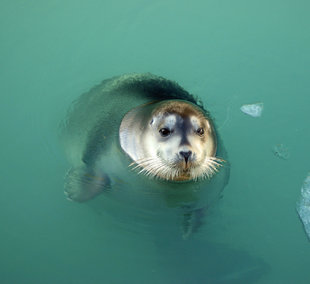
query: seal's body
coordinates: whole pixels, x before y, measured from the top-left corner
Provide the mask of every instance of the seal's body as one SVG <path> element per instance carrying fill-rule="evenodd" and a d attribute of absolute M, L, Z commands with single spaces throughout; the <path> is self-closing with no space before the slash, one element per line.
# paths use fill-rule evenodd
<path fill-rule="evenodd" d="M 126 188 L 127 198 L 135 191 L 136 197 L 147 192 L 157 193 L 167 201 L 171 207 L 186 206 L 200 203 L 200 195 L 204 195 L 203 202 L 212 203 L 227 183 L 229 175 L 229 168 L 222 165 L 226 157 L 226 152 L 216 134 L 213 122 L 208 112 L 199 104 L 195 98 L 174 82 L 149 74 L 134 74 L 121 76 L 104 81 L 87 93 L 83 94 L 75 103 L 69 112 L 62 129 L 62 135 L 66 150 L 72 166 L 66 177 L 65 192 L 69 199 L 80 202 L 88 200 L 105 191 L 113 192 L 115 188 Z"/>

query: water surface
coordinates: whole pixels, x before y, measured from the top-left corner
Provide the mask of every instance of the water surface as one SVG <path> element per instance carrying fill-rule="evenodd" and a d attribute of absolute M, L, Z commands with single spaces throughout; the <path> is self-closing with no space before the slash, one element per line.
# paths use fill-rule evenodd
<path fill-rule="evenodd" d="M 0 240 L 0 261 L 1 283 L 264 283 L 310 283 L 310 246 L 295 210 L 302 183 L 310 170 L 309 77 L 310 56 L 309 19 L 310 5 L 308 1 L 242 1 L 171 1 L 123 1 L 39 1 L 3 0 L 0 4 L 0 83 L 1 162 L 0 221 L 2 225 Z M 231 178 L 217 209 L 209 216 L 203 229 L 188 241 L 169 239 L 165 234 L 155 242 L 151 235 L 139 233 L 119 223 L 117 217 L 103 216 L 89 206 L 67 202 L 63 195 L 63 176 L 68 166 L 57 138 L 57 128 L 72 100 L 105 78 L 129 72 L 151 72 L 177 81 L 190 92 L 199 96 L 215 118 L 229 154 L 231 165 Z M 264 103 L 263 115 L 258 118 L 249 117 L 239 110 L 243 104 Z M 288 159 L 280 159 L 273 151 L 274 147 L 281 144 L 289 151 Z"/>

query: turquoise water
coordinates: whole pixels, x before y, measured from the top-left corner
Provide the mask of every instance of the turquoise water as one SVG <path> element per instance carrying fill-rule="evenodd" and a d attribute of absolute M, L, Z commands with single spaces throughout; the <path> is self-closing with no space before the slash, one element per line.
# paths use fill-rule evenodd
<path fill-rule="evenodd" d="M 310 54 L 309 19 L 310 5 L 309 1 L 169 1 L 14 1 L 2 0 L 0 4 L 0 111 L 1 135 L 0 248 L 0 283 L 236 283 L 310 283 L 310 245 L 295 210 L 301 186 L 310 169 L 308 146 L 310 141 L 310 92 L 309 78 Z M 199 96 L 216 119 L 231 162 L 231 178 L 217 209 L 209 216 L 203 229 L 189 240 L 171 242 L 163 238 L 158 240 L 119 224 L 117 217 L 101 215 L 88 205 L 68 202 L 63 195 L 63 176 L 68 166 L 58 141 L 58 126 L 72 100 L 105 78 L 129 72 L 150 72 L 175 80 L 192 93 Z M 242 113 L 239 108 L 244 104 L 264 102 L 262 117 L 253 118 Z M 289 152 L 288 159 L 283 159 L 274 153 L 273 148 L 282 143 Z"/>

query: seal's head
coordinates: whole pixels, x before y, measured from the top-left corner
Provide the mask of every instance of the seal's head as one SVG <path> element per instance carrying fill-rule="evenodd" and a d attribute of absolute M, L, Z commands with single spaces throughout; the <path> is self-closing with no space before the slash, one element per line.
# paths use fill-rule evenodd
<path fill-rule="evenodd" d="M 215 157 L 217 144 L 215 131 L 211 120 L 201 108 L 189 102 L 178 100 L 171 100 L 142 106 L 128 113 L 123 120 L 120 130 L 120 140 L 122 148 L 134 161 L 135 168 L 141 168 L 140 173 L 167 180 L 176 181 L 196 180 L 202 178 L 210 178 L 217 170 L 220 165 L 222 160 Z M 133 121 L 137 122 L 134 128 Z"/>

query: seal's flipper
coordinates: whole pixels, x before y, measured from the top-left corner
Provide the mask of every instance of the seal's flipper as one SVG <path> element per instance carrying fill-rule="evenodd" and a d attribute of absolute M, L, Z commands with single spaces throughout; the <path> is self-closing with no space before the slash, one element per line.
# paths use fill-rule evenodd
<path fill-rule="evenodd" d="M 203 225 L 203 221 L 205 213 L 205 208 L 191 209 L 190 207 L 186 206 L 182 209 L 186 211 L 183 213 L 182 230 L 182 238 L 186 240 L 187 239 L 188 239 L 191 234 L 197 232 L 199 228 Z"/>
<path fill-rule="evenodd" d="M 108 176 L 104 174 L 99 175 L 94 173 L 93 171 L 85 166 L 81 166 L 76 168 L 71 168 L 66 175 L 65 180 L 65 194 L 69 200 L 80 202 L 84 202 L 93 198 L 99 194 L 110 185 Z"/>

